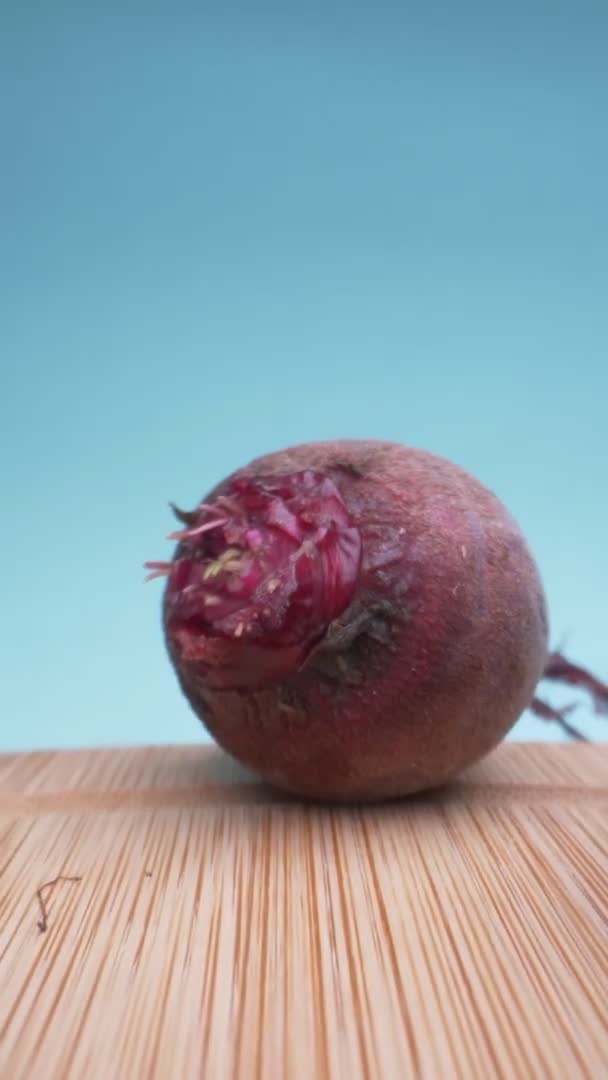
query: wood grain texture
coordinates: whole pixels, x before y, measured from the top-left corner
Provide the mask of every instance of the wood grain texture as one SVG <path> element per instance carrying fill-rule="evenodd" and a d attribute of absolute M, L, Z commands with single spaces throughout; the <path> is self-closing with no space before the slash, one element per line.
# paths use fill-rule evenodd
<path fill-rule="evenodd" d="M 598 1078 L 608 1075 L 608 746 L 507 744 L 443 792 L 365 810 L 303 805 L 270 791 L 212 747 L 172 747 L 0 756 L 0 1074 L 2 1080 L 184 1078 L 263 1080 L 451 1078 Z M 48 930 L 40 933 L 37 889 L 59 875 L 81 878 L 47 888 Z"/>

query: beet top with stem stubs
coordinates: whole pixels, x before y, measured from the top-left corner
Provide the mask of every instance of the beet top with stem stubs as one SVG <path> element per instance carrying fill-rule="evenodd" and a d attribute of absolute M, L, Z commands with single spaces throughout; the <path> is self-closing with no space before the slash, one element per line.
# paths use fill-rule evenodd
<path fill-rule="evenodd" d="M 345 440 L 301 445 L 257 459 L 222 482 L 190 513 L 174 509 L 183 527 L 170 536 L 178 542 L 172 563 L 148 563 L 149 577 L 167 575 L 162 617 L 169 655 L 187 700 L 220 745 L 270 783 L 303 796 L 340 801 L 396 797 L 438 785 L 494 748 L 528 706 L 568 727 L 566 717 L 534 697 L 543 674 L 588 687 L 599 707 L 608 705 L 608 688 L 557 654 L 549 654 L 546 603 L 539 573 L 520 530 L 500 501 L 463 469 L 431 453 L 385 442 Z"/>

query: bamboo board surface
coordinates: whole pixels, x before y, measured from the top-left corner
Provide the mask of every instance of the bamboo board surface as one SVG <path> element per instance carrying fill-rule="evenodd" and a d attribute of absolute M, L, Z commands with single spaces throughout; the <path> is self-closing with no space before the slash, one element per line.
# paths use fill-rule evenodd
<path fill-rule="evenodd" d="M 214 748 L 203 746 L 0 755 L 0 1073 L 2 1080 L 196 1078 L 207 1080 L 336 1080 L 428 1078 L 598 1078 L 608 1075 L 608 746 L 506 744 L 440 794 L 367 810 L 305 806 L 271 793 Z M 37 889 L 59 875 L 75 878 L 42 891 L 49 923 L 42 933 Z"/>

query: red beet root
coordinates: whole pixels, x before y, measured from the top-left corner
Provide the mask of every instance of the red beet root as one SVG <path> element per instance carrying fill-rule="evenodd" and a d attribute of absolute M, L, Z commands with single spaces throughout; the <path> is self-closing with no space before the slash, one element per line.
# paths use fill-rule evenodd
<path fill-rule="evenodd" d="M 528 706 L 577 735 L 562 713 L 533 696 L 542 675 L 590 689 L 598 707 L 608 707 L 608 687 L 557 654 L 548 655 L 546 604 L 538 571 L 519 529 L 499 500 L 464 470 L 432 454 L 387 443 L 353 440 L 304 445 L 258 459 L 223 482 L 192 512 L 175 511 L 183 524 L 172 563 L 149 563 L 150 577 L 168 575 L 163 612 L 167 648 L 185 696 L 220 745 L 268 781 L 300 795 L 333 800 L 365 800 L 398 796 L 436 786 L 493 749 Z"/>

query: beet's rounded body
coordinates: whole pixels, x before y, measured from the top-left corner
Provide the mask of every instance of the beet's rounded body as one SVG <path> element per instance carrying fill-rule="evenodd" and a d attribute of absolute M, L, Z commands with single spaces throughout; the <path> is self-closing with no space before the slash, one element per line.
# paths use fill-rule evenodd
<path fill-rule="evenodd" d="M 520 530 L 497 498 L 464 470 L 435 455 L 389 443 L 349 440 L 298 446 L 258 459 L 217 487 L 201 505 L 210 510 L 227 505 L 258 478 L 317 477 L 326 498 L 307 536 L 321 537 L 321 556 L 312 552 L 300 575 L 300 608 L 287 601 L 272 614 L 262 641 L 259 628 L 251 630 L 250 646 L 242 640 L 243 623 L 223 623 L 207 637 L 204 623 L 193 621 L 192 561 L 176 585 L 170 576 L 164 600 L 164 622 L 169 653 L 187 700 L 221 746 L 268 781 L 295 794 L 331 800 L 367 800 L 399 796 L 439 785 L 495 747 L 530 703 L 547 659 L 547 615 L 539 573 Z M 175 569 L 186 548 L 215 524 L 199 525 L 193 511 L 176 552 Z M 284 541 L 300 547 L 273 549 L 277 562 L 296 559 L 304 547 L 289 534 Z M 315 565 L 328 583 L 329 596 L 317 594 L 309 580 Z M 212 561 L 207 550 L 203 578 L 220 575 L 217 542 Z M 223 616 L 234 608 L 222 608 L 223 594 L 211 598 Z M 240 551 L 238 533 L 234 532 L 231 558 Z M 251 543 L 263 544 L 254 528 L 248 530 Z M 306 622 L 306 635 L 298 639 L 299 618 Z M 230 528 L 216 519 L 216 537 Z M 297 506 L 289 488 L 287 506 Z"/>

